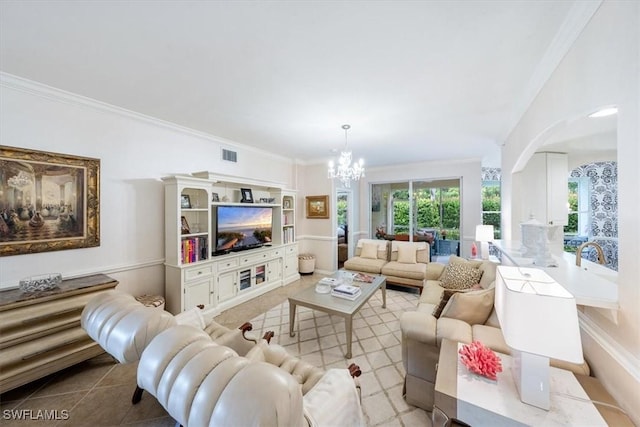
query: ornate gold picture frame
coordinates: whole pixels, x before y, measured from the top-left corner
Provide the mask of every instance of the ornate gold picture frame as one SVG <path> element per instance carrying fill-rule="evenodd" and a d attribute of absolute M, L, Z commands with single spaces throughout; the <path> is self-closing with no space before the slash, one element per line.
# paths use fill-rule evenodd
<path fill-rule="evenodd" d="M 0 256 L 7 256 L 61 250 L 100 246 L 100 201 L 99 197 L 100 185 L 100 159 L 90 158 L 4 146 L 0 146 Z"/>
<path fill-rule="evenodd" d="M 329 218 L 329 195 L 323 195 L 321 196 L 306 196 L 306 218 L 312 218 L 325 219 Z"/>

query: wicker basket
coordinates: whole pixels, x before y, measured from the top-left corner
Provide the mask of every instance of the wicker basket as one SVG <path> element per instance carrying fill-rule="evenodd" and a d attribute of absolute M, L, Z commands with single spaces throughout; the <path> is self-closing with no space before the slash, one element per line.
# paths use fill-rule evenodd
<path fill-rule="evenodd" d="M 311 254 L 300 254 L 298 257 L 299 263 L 299 267 L 298 269 L 300 274 L 313 274 L 315 267 L 315 256 Z"/>

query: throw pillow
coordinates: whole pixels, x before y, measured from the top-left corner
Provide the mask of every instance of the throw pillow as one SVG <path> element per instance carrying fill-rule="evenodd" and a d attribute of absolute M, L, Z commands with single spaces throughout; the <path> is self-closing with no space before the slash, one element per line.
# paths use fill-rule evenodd
<path fill-rule="evenodd" d="M 482 271 L 477 268 L 464 264 L 459 264 L 456 263 L 452 264 L 448 264 L 443 273 L 440 279 L 443 288 L 450 289 L 467 289 L 476 284 L 478 284 L 482 275 Z"/>
<path fill-rule="evenodd" d="M 374 243 L 366 242 L 368 243 L 363 243 L 363 244 L 360 255 L 363 258 L 373 259 L 377 259 L 378 245 L 379 244 Z"/>
<path fill-rule="evenodd" d="M 440 317 L 453 318 L 466 322 L 470 325 L 483 324 L 487 321 L 494 305 L 495 291 L 493 287 L 492 289 L 464 292 L 457 292 L 452 295 L 442 311 Z"/>
<path fill-rule="evenodd" d="M 416 255 L 416 247 L 412 245 L 398 245 L 398 258 L 397 260 L 399 263 L 416 264 L 417 260 Z"/>
<path fill-rule="evenodd" d="M 445 289 L 443 293 L 442 294 L 439 304 L 435 307 L 432 313 L 432 314 L 435 318 L 439 318 L 440 317 L 443 310 L 451 297 L 454 294 L 461 291 L 455 290 Z"/>

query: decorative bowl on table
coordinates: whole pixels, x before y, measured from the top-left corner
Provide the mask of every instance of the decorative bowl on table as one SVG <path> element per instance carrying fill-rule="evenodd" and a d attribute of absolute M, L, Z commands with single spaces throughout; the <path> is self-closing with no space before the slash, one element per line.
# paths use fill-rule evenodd
<path fill-rule="evenodd" d="M 51 274 L 48 274 L 28 277 L 24 278 L 19 281 L 19 288 L 22 292 L 27 293 L 46 291 L 56 288 L 61 284 L 62 280 L 62 275 L 59 273 L 55 273 Z"/>

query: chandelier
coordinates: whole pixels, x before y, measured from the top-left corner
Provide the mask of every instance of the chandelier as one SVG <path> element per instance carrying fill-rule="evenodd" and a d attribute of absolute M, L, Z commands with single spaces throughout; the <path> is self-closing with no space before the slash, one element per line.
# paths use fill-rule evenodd
<path fill-rule="evenodd" d="M 18 175 L 13 176 L 8 179 L 8 185 L 15 188 L 19 190 L 31 184 L 32 180 L 28 174 L 23 171 L 19 171 Z"/>
<path fill-rule="evenodd" d="M 347 149 L 347 132 L 350 128 L 350 125 L 346 124 L 341 127 L 345 132 L 345 145 L 339 159 L 337 169 L 336 169 L 333 161 L 329 161 L 328 176 L 331 179 L 338 178 L 343 183 L 345 187 L 349 188 L 352 180 L 356 181 L 363 177 L 364 177 L 364 162 L 362 158 L 356 163 L 351 164 L 352 160 L 352 152 Z"/>

